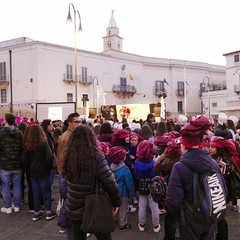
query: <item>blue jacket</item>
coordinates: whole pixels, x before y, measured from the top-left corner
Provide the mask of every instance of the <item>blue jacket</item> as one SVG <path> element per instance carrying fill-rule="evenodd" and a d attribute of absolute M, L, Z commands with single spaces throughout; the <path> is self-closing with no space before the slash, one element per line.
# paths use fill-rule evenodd
<path fill-rule="evenodd" d="M 144 173 L 148 173 L 150 178 L 152 179 L 152 178 L 156 176 L 156 171 L 155 173 L 154 167 L 153 169 L 155 163 L 154 160 L 152 160 L 149 162 L 141 162 L 138 160 L 136 160 L 135 163 L 134 172 L 134 176 L 137 181 L 139 181 L 141 177 L 141 174 Z"/>
<path fill-rule="evenodd" d="M 215 160 L 213 160 L 208 152 L 204 150 L 198 149 L 196 150 L 190 150 L 183 154 L 180 161 L 173 166 L 168 186 L 167 194 L 168 198 L 168 209 L 170 213 L 175 214 L 180 213 L 181 206 L 183 205 L 183 201 L 186 200 L 190 203 L 193 203 L 193 177 L 194 171 L 201 173 L 206 173 L 210 171 L 213 167 L 216 171 L 221 172 L 219 167 Z M 226 185 L 225 187 L 225 192 L 227 192 Z"/>
<path fill-rule="evenodd" d="M 118 187 L 120 192 L 120 196 L 123 197 L 129 196 L 132 197 L 136 195 L 136 192 L 133 179 L 130 170 L 123 162 L 117 165 L 113 163 L 112 163 L 110 167 L 114 174 Z"/>

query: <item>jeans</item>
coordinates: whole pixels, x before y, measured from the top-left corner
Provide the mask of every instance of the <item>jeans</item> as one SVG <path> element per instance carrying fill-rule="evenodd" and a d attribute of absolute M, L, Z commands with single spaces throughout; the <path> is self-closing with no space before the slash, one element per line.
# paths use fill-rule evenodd
<path fill-rule="evenodd" d="M 32 189 L 34 206 L 34 210 L 35 212 L 39 212 L 42 198 L 44 205 L 46 209 L 46 211 L 51 211 L 51 186 L 50 182 L 49 177 L 45 177 L 47 178 L 35 179 L 37 178 L 31 178 L 32 185 Z"/>
<path fill-rule="evenodd" d="M 2 194 L 4 205 L 4 207 L 8 208 L 12 206 L 12 201 L 15 207 L 20 207 L 22 194 L 21 181 L 22 170 L 20 170 L 6 171 L 1 169 L 0 171 L 0 175 L 2 183 Z M 10 186 L 12 182 L 13 188 L 13 202 L 11 196 L 11 191 Z"/>

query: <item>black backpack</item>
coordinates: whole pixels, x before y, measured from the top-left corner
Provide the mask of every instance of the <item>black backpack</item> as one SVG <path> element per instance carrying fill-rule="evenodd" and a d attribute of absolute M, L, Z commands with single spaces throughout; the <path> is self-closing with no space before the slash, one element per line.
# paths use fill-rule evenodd
<path fill-rule="evenodd" d="M 140 174 L 140 179 L 138 183 L 138 189 L 140 194 L 142 195 L 146 195 L 150 194 L 149 184 L 151 180 L 149 174 L 149 173 L 144 172 Z"/>
<path fill-rule="evenodd" d="M 208 223 L 214 224 L 218 222 L 225 217 L 226 209 L 226 194 L 223 179 L 220 172 L 218 172 L 213 169 L 213 170 L 206 174 L 205 175 L 194 171 L 193 182 L 193 189 L 194 193 L 193 198 L 193 204 L 191 204 L 185 200 L 184 205 L 192 212 L 196 219 L 203 223 Z"/>

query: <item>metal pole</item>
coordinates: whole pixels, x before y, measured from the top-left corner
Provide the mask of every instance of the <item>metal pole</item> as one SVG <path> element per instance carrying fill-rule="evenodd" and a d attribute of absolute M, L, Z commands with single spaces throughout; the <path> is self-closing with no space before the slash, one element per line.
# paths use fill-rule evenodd
<path fill-rule="evenodd" d="M 9 50 L 9 54 L 10 68 L 10 112 L 13 113 L 13 93 L 12 78 L 12 52 L 13 51 Z"/>

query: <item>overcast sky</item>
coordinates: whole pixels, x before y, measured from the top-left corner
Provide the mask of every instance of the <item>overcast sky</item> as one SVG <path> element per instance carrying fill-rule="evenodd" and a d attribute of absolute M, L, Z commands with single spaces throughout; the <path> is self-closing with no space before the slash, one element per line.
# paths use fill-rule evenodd
<path fill-rule="evenodd" d="M 0 41 L 6 40 L 23 36 L 31 38 L 34 40 L 44 41 L 69 46 L 74 46 L 74 26 L 66 23 L 69 3 L 73 3 L 76 9 L 80 12 L 83 31 L 77 35 L 77 48 L 100 53 L 103 49 L 103 42 L 102 37 L 106 35 L 106 31 L 113 9 L 115 19 L 119 28 L 120 36 L 123 37 L 123 51 L 144 56 L 205 62 L 212 64 L 225 65 L 225 60 L 224 53 L 240 50 L 240 0 L 71 0 L 1 0 L 0 13 Z"/>

